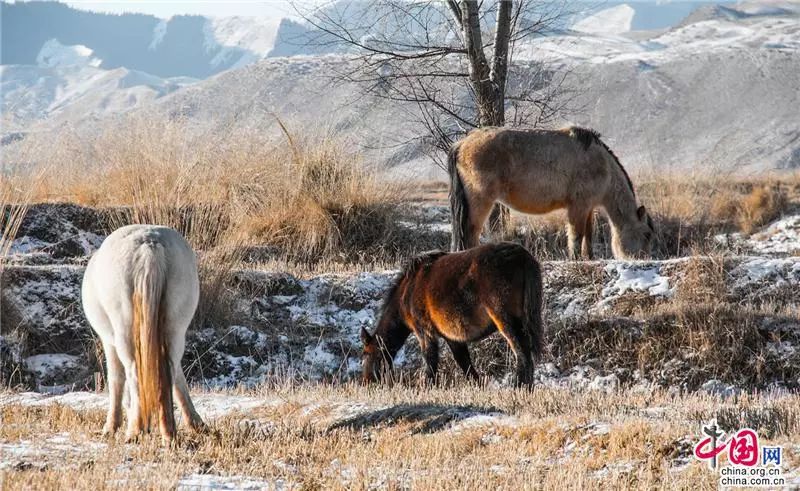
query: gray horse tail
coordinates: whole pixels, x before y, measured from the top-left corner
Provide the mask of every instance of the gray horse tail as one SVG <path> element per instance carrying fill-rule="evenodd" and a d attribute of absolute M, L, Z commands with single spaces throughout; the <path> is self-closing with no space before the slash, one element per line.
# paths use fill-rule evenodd
<path fill-rule="evenodd" d="M 466 237 L 469 224 L 469 209 L 464 187 L 457 168 L 458 160 L 458 143 L 454 143 L 451 147 L 448 153 L 448 171 L 450 179 L 450 187 L 449 196 L 451 212 L 451 222 L 452 234 L 451 251 L 458 251 L 466 249 Z"/>

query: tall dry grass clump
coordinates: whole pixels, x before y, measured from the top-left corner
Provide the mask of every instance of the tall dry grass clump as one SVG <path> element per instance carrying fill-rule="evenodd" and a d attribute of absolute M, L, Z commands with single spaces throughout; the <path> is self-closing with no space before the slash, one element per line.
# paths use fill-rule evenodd
<path fill-rule="evenodd" d="M 736 232 L 749 234 L 790 210 L 800 198 L 797 184 L 800 180 L 800 175 L 787 174 L 780 176 L 766 175 L 746 178 L 728 174 L 705 174 L 680 176 L 664 173 L 641 175 L 637 181 L 637 191 L 639 198 L 648 208 L 657 221 L 659 236 L 658 255 L 671 257 L 685 255 L 691 252 L 706 254 L 715 252 L 719 244 L 712 238 L 718 234 Z"/>
<path fill-rule="evenodd" d="M 204 131 L 185 122 L 154 118 L 127 120 L 123 126 L 110 129 L 91 139 L 64 132 L 59 141 L 43 146 L 34 160 L 50 170 L 33 190 L 35 201 L 67 201 L 89 206 L 115 208 L 113 225 L 129 223 L 157 223 L 171 226 L 181 231 L 195 248 L 205 251 L 227 248 L 250 249 L 266 246 L 280 259 L 305 262 L 333 261 L 362 261 L 369 256 L 390 254 L 403 229 L 397 223 L 398 211 L 405 199 L 405 186 L 381 179 L 376 170 L 366 167 L 355 146 L 326 133 L 297 133 L 281 123 L 284 133 L 270 136 L 260 131 L 234 127 Z"/>
<path fill-rule="evenodd" d="M 13 241 L 17 234 L 21 225 L 27 209 L 29 197 L 29 193 L 24 190 L 16 188 L 9 182 L 2 182 L 0 185 L 0 274 L 5 263 L 5 259 L 9 252 Z"/>
<path fill-rule="evenodd" d="M 277 246 L 293 259 L 311 261 L 334 257 L 363 260 L 372 256 L 384 257 L 392 254 L 388 249 L 403 231 L 398 226 L 399 209 L 405 200 L 405 191 L 402 186 L 380 179 L 376 173 L 365 168 L 358 154 L 335 140 L 327 137 L 317 141 L 297 141 L 287 132 L 287 143 L 292 148 L 291 158 L 276 169 L 277 187 L 264 194 L 251 212 L 245 214 L 242 229 L 251 239 Z"/>
<path fill-rule="evenodd" d="M 745 233 L 751 233 L 760 227 L 779 217 L 786 207 L 788 202 L 785 192 L 781 189 L 779 185 L 762 185 L 754 188 L 742 201 L 738 209 L 738 223 L 741 230 Z"/>

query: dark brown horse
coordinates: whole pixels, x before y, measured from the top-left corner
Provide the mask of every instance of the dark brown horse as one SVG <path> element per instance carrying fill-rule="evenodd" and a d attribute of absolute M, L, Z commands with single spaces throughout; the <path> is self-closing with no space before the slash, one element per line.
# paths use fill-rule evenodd
<path fill-rule="evenodd" d="M 365 382 L 373 381 L 382 376 L 391 365 L 395 356 L 412 332 L 417 336 L 427 367 L 428 381 L 435 380 L 439 358 L 438 338 L 443 337 L 459 366 L 467 377 L 478 380 L 478 375 L 471 362 L 467 343 L 478 341 L 496 331 L 500 332 L 515 354 L 517 365 L 517 384 L 531 383 L 533 365 L 532 358 L 542 354 L 543 332 L 541 319 L 542 283 L 539 265 L 529 252 L 519 245 L 507 243 L 485 245 L 461 252 L 451 253 L 436 251 L 416 257 L 403 271 L 386 296 L 375 334 L 370 334 L 362 328 L 361 337 L 364 344 L 363 377 Z"/>

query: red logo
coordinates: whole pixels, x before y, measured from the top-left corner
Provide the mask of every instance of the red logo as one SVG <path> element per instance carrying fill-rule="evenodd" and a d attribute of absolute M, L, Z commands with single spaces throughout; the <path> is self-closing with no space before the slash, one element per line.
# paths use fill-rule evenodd
<path fill-rule="evenodd" d="M 701 460 L 711 460 L 712 467 L 716 467 L 716 457 L 727 449 L 729 462 L 734 465 L 750 467 L 757 465 L 759 454 L 758 435 L 754 430 L 747 428 L 739 430 L 736 434 L 726 441 L 722 438 L 724 433 L 718 430 L 716 424 L 704 426 L 703 431 L 707 436 L 694 447 L 694 455 Z"/>

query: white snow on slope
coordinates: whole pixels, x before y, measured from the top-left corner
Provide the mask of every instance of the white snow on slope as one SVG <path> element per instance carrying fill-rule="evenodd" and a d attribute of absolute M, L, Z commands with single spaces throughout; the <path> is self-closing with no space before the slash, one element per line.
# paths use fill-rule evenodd
<path fill-rule="evenodd" d="M 584 19 L 574 24 L 573 29 L 580 32 L 595 34 L 617 34 L 630 31 L 633 19 L 636 12 L 632 7 L 626 4 L 622 4 L 611 8 L 605 9 Z"/>
<path fill-rule="evenodd" d="M 6 129 L 12 129 L 16 120 L 22 127 L 26 121 L 48 118 L 57 114 L 79 118 L 121 113 L 197 81 L 186 77 L 164 79 L 138 71 L 119 68 L 108 70 L 101 69 L 89 64 L 67 65 L 58 61 L 55 66 L 9 65 L 0 65 L 0 93 L 3 115 L 8 117 Z"/>
<path fill-rule="evenodd" d="M 537 37 L 516 47 L 517 59 L 541 60 L 576 65 L 583 62 L 600 63 L 611 63 L 638 60 L 648 64 L 655 65 L 678 59 L 690 59 L 700 53 L 716 53 L 747 49 L 795 52 L 800 49 L 800 23 L 795 15 L 775 17 L 757 17 L 739 20 L 715 19 L 702 21 L 676 28 L 652 38 L 638 39 L 626 36 L 626 31 L 611 32 L 611 29 L 620 29 L 625 26 L 609 27 L 607 31 L 596 30 L 574 34 Z"/>
<path fill-rule="evenodd" d="M 208 19 L 203 29 L 204 39 L 204 47 L 207 52 L 217 52 L 215 56 L 211 59 L 210 64 L 215 67 L 227 62 L 233 57 L 240 57 L 233 64 L 231 68 L 237 68 L 254 62 L 266 56 L 274 47 L 280 23 L 279 19 L 255 17 L 221 17 Z"/>
<path fill-rule="evenodd" d="M 37 56 L 36 61 L 38 65 L 44 67 L 81 66 L 99 67 L 102 62 L 102 60 L 92 56 L 94 50 L 82 45 L 76 45 L 66 46 L 61 44 L 56 38 L 46 41 Z"/>
<path fill-rule="evenodd" d="M 154 29 L 153 38 L 148 48 L 150 51 L 154 51 L 160 44 L 162 42 L 167 30 L 168 20 L 163 19 L 159 22 Z"/>
<path fill-rule="evenodd" d="M 795 215 L 786 217 L 770 225 L 764 230 L 755 234 L 748 239 L 747 243 L 757 252 L 761 254 L 789 254 L 800 251 L 800 215 Z"/>
<path fill-rule="evenodd" d="M 249 50 L 261 56 L 265 56 L 274 47 L 278 30 L 280 23 L 280 19 L 259 17 L 222 17 L 218 18 L 212 18 L 210 22 L 215 41 L 222 46 L 235 46 Z"/>

